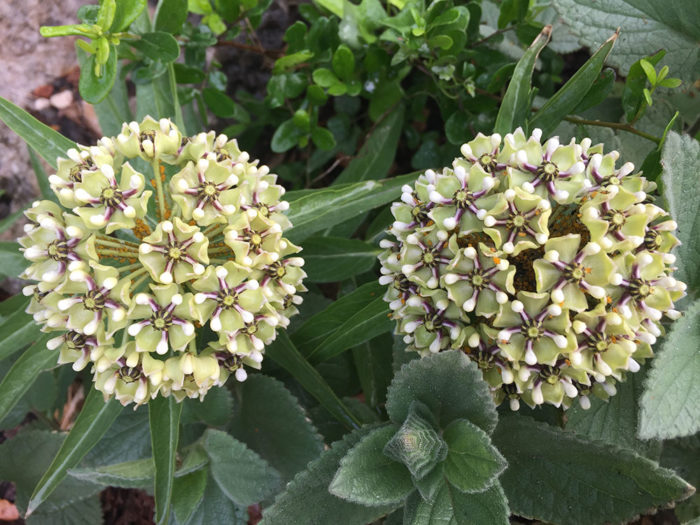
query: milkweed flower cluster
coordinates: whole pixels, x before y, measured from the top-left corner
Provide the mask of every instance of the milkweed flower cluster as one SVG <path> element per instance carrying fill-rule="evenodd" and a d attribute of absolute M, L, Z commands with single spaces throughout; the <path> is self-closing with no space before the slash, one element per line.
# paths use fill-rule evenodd
<path fill-rule="evenodd" d="M 389 285 L 385 297 L 408 348 L 424 355 L 448 349 L 462 349 L 479 365 L 498 403 L 508 399 L 513 410 L 519 409 L 521 400 L 531 407 L 545 403 L 568 407 L 576 397 L 587 409 L 591 392 L 604 397 L 615 394 L 615 385 L 626 373 L 639 371 L 641 361 L 652 356 L 651 346 L 662 333 L 661 317 L 679 318 L 674 302 L 684 295 L 685 284 L 673 278 L 676 223 L 652 199 L 655 184 L 635 172 L 631 162 L 617 166 L 618 152 L 604 153 L 602 145 L 593 146 L 590 139 L 561 144 L 555 136 L 542 144 L 540 129 L 527 136 L 519 129 L 504 137 L 479 135 L 461 148 L 462 156 L 440 171 L 427 170 L 412 186 L 403 186 L 401 200 L 392 205 L 394 221 L 383 244 L 381 284 Z"/>
<path fill-rule="evenodd" d="M 260 368 L 265 346 L 275 338 L 277 327 L 286 327 L 302 298 L 303 260 L 295 255 L 300 249 L 282 236 L 290 224 L 283 212 L 289 207 L 274 174 L 238 148 L 237 142 L 212 132 L 186 137 L 168 120 L 156 121 L 148 117 L 142 122 L 125 124 L 117 138 L 103 138 L 94 146 L 71 149 L 48 180 L 59 202 L 38 201 L 25 213 L 30 221 L 19 241 L 30 264 L 22 277 L 37 282 L 24 288 L 24 294 L 32 296 L 28 310 L 47 332 L 57 332 L 47 345 L 59 351 L 59 363 L 71 363 L 76 371 L 92 365 L 95 386 L 107 396 L 115 396 L 120 402 L 141 404 L 156 396 L 201 397 L 213 386 L 223 384 L 232 373 L 239 382 L 247 379 L 246 367 Z"/>

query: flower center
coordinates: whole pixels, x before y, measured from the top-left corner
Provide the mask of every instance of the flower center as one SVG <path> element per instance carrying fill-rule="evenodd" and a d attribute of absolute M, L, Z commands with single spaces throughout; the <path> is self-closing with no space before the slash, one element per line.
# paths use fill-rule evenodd
<path fill-rule="evenodd" d="M 182 256 L 182 250 L 177 246 L 171 246 L 168 251 L 168 256 L 170 259 L 177 260 L 181 258 Z"/>
<path fill-rule="evenodd" d="M 475 272 L 471 277 L 471 281 L 472 285 L 476 288 L 481 288 L 484 284 L 484 277 L 475 271 Z"/>
<path fill-rule="evenodd" d="M 537 171 L 542 179 L 548 182 L 554 181 L 557 177 L 559 173 L 558 167 L 553 162 L 547 161 L 540 165 Z"/>
<path fill-rule="evenodd" d="M 65 343 L 68 348 L 72 350 L 81 350 L 85 346 L 86 340 L 86 336 L 74 331 L 72 331 L 65 335 Z"/>
<path fill-rule="evenodd" d="M 521 334 L 528 339 L 533 340 L 539 339 L 542 333 L 542 329 L 539 323 L 534 320 L 527 320 L 521 327 Z"/>
<path fill-rule="evenodd" d="M 442 319 L 437 315 L 430 315 L 425 317 L 424 324 L 424 328 L 430 332 L 434 332 L 442 328 Z"/>
<path fill-rule="evenodd" d="M 83 304 L 86 309 L 93 311 L 102 310 L 105 305 L 105 298 L 103 294 L 100 290 L 92 290 L 87 292 L 83 300 Z"/>
<path fill-rule="evenodd" d="M 453 199 L 458 208 L 466 208 L 473 203 L 473 197 L 471 193 L 462 189 L 455 192 L 453 196 Z"/>
<path fill-rule="evenodd" d="M 135 367 L 122 366 L 118 372 L 120 379 L 126 383 L 131 383 L 137 380 L 141 377 L 141 371 L 139 368 Z"/>
<path fill-rule="evenodd" d="M 496 166 L 496 162 L 495 158 L 491 155 L 487 154 L 483 154 L 479 159 L 480 164 L 485 171 L 490 173 L 495 171 Z"/>
<path fill-rule="evenodd" d="M 153 314 L 152 319 L 152 324 L 154 328 L 161 331 L 171 326 L 172 324 L 172 314 L 165 310 L 161 310 Z"/>
<path fill-rule="evenodd" d="M 59 261 L 64 260 L 67 258 L 69 251 L 67 244 L 63 241 L 58 241 L 58 240 L 50 243 L 47 248 L 47 252 L 49 257 L 54 260 Z"/>

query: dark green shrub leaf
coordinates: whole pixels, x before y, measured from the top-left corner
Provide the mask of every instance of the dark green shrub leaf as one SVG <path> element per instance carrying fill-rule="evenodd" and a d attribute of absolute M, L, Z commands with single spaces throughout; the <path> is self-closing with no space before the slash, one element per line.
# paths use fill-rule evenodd
<path fill-rule="evenodd" d="M 68 470 L 76 466 L 100 439 L 104 435 L 121 411 L 122 407 L 114 397 L 105 403 L 102 394 L 93 388 L 86 398 L 82 408 L 70 432 L 64 441 L 47 470 L 37 484 L 27 505 L 27 516 L 40 506 L 66 477 Z"/>
<path fill-rule="evenodd" d="M 391 420 L 399 425 L 407 417 L 410 405 L 414 400 L 418 400 L 428 407 L 435 416 L 439 427 L 444 428 L 456 419 L 466 419 L 488 433 L 496 427 L 497 414 L 490 390 L 477 366 L 463 352 L 454 350 L 442 352 L 409 362 L 395 376 L 388 390 L 386 409 Z"/>
<path fill-rule="evenodd" d="M 257 373 L 236 387 L 236 401 L 230 433 L 271 464 L 281 475 L 283 481 L 289 481 L 311 461 L 319 456 L 323 450 L 323 442 L 313 425 L 308 421 L 304 412 L 297 400 L 278 380 Z"/>
<path fill-rule="evenodd" d="M 88 102 L 92 104 L 97 104 L 107 96 L 115 82 L 117 74 L 117 54 L 116 49 L 113 45 L 109 45 L 109 54 L 107 62 L 101 66 L 101 73 L 98 77 L 95 71 L 96 63 L 96 55 L 90 54 L 81 69 L 79 84 L 80 95 Z"/>
<path fill-rule="evenodd" d="M 662 153 L 661 162 L 664 171 L 662 177 L 664 188 L 664 196 L 668 203 L 669 213 L 678 223 L 678 230 L 676 234 L 681 243 L 675 250 L 678 269 L 674 276 L 688 285 L 688 293 L 691 299 L 697 298 L 700 290 L 700 188 L 698 181 L 697 169 L 700 164 L 700 142 L 687 135 L 680 135 L 671 131 L 667 136 Z"/>
<path fill-rule="evenodd" d="M 147 0 L 119 0 L 116 4 L 116 8 L 113 20 L 110 29 L 111 32 L 118 32 L 125 31 L 139 15 L 147 5 Z"/>
<path fill-rule="evenodd" d="M 153 480 L 155 469 L 152 458 L 145 458 L 94 468 L 79 468 L 71 469 L 69 473 L 71 477 L 107 486 L 112 486 L 128 488 L 151 488 L 153 485 Z"/>
<path fill-rule="evenodd" d="M 666 51 L 662 49 L 654 54 L 640 59 L 633 63 L 629 69 L 622 95 L 622 106 L 624 110 L 627 121 L 631 121 L 643 114 L 644 104 L 644 95 L 643 91 L 647 84 L 647 76 L 641 64 L 642 59 L 652 65 L 656 65 L 666 55 Z"/>
<path fill-rule="evenodd" d="M 581 113 L 602 103 L 608 96 L 611 92 L 614 86 L 616 77 L 614 70 L 606 67 L 595 81 L 590 89 L 571 113 Z"/>
<path fill-rule="evenodd" d="M 228 118 L 233 117 L 236 113 L 236 104 L 229 96 L 215 88 L 207 87 L 202 90 L 202 94 L 207 107 L 217 116 L 224 118 Z"/>
<path fill-rule="evenodd" d="M 481 429 L 464 419 L 459 419 L 452 422 L 444 431 L 443 437 L 448 447 L 448 451 L 444 466 L 444 473 L 447 480 L 461 491 L 470 493 L 481 492 L 493 485 L 497 478 L 505 469 L 507 464 L 504 458 L 492 444 L 488 435 Z"/>
<path fill-rule="evenodd" d="M 182 84 L 198 83 L 203 82 L 206 76 L 204 72 L 199 68 L 178 63 L 173 64 L 177 83 Z"/>
<path fill-rule="evenodd" d="M 337 497 L 329 492 L 328 488 L 337 471 L 341 458 L 364 437 L 373 431 L 373 427 L 363 427 L 343 437 L 343 441 L 337 441 L 317 459 L 313 461 L 289 483 L 284 491 L 277 498 L 273 506 L 265 510 L 262 525 L 288 525 L 292 523 L 341 523 L 345 525 L 365 525 L 372 522 L 396 508 L 396 504 L 370 507 L 354 503 Z"/>
<path fill-rule="evenodd" d="M 494 443 L 507 460 L 509 466 L 500 479 L 513 513 L 523 517 L 557 523 L 592 525 L 613 522 L 625 522 L 653 507 L 664 505 L 686 498 L 694 492 L 693 488 L 671 471 L 660 467 L 654 462 L 630 451 L 597 442 L 585 441 L 573 435 L 522 416 L 509 416 L 501 419 L 493 436 Z"/>
<path fill-rule="evenodd" d="M 15 362 L 0 383 L 0 421 L 2 421 L 22 397 L 32 386 L 41 372 L 56 366 L 58 358 L 57 352 L 46 348 L 46 343 L 54 334 L 42 334 Z"/>
<path fill-rule="evenodd" d="M 610 53 L 618 37 L 618 32 L 611 36 L 574 75 L 551 97 L 529 121 L 530 130 L 537 127 L 542 129 L 543 137 L 548 137 L 565 116 L 573 111 L 591 89 L 599 75 L 606 59 Z"/>
<path fill-rule="evenodd" d="M 483 492 L 474 494 L 469 494 L 461 492 L 447 482 L 443 482 L 434 499 L 429 502 L 424 500 L 416 493 L 412 494 L 407 501 L 404 511 L 404 525 L 478 525 L 482 524 L 497 525 L 507 525 L 509 521 L 509 511 L 508 504 L 500 484 L 496 483 L 490 488 Z"/>
<path fill-rule="evenodd" d="M 172 395 L 167 398 L 159 396 L 149 401 L 149 419 L 151 434 L 151 441 L 155 468 L 154 479 L 154 492 L 156 511 L 155 521 L 157 525 L 163 525 L 168 523 L 171 504 L 178 443 L 179 439 L 180 417 L 182 409 L 182 404 L 177 402 Z"/>
<path fill-rule="evenodd" d="M 683 317 L 672 326 L 661 348 L 660 354 L 654 359 L 645 386 L 645 391 L 640 401 L 639 436 L 643 439 L 657 438 L 664 439 L 693 435 L 700 430 L 700 383 L 697 379 L 700 373 L 700 300 L 696 300 L 688 309 Z"/>
<path fill-rule="evenodd" d="M 271 142 L 271 150 L 277 153 L 282 153 L 296 146 L 303 135 L 303 133 L 298 126 L 294 123 L 293 118 L 285 121 L 278 127 L 273 135 Z"/>
<path fill-rule="evenodd" d="M 66 158 L 66 151 L 71 148 L 75 148 L 76 144 L 53 129 L 40 122 L 25 111 L 4 98 L 0 96 L 0 119 L 42 157 L 52 168 L 57 168 L 57 157 Z"/>
<path fill-rule="evenodd" d="M 7 312 L 6 317 L 0 325 L 0 360 L 4 359 L 12 355 L 40 337 L 41 333 L 32 316 L 24 312 L 30 298 L 25 298 L 17 309 L 11 312 Z M 12 300 L 8 300 L 3 303 L 8 303 Z"/>
<path fill-rule="evenodd" d="M 527 50 L 517 64 L 498 113 L 494 128 L 494 132 L 504 135 L 525 124 L 529 115 L 530 105 L 531 78 L 538 55 L 550 40 L 552 26 L 546 26 Z"/>
<path fill-rule="evenodd" d="M 238 508 L 226 495 L 221 489 L 210 473 L 207 478 L 203 495 L 201 500 L 195 509 L 187 525 L 211 525 L 215 524 L 240 525 L 244 525 L 248 522 L 244 517 L 245 509 Z"/>
<path fill-rule="evenodd" d="M 391 334 L 385 333 L 352 349 L 353 360 L 366 402 L 372 407 L 385 404 L 387 387 L 392 379 L 393 341 Z"/>
<path fill-rule="evenodd" d="M 340 461 L 340 466 L 329 488 L 331 493 L 346 500 L 370 506 L 397 504 L 404 500 L 414 489 L 409 472 L 404 465 L 388 457 L 383 451 L 388 442 L 397 431 L 397 426 L 389 425 L 374 430 L 357 443 Z"/>
<path fill-rule="evenodd" d="M 328 129 L 321 127 L 314 127 L 311 133 L 311 137 L 313 142 L 319 149 L 324 150 L 332 150 L 336 146 L 336 142 L 334 137 L 332 133 Z"/>
<path fill-rule="evenodd" d="M 17 242 L 11 241 L 0 241 L 0 278 L 9 277 L 16 277 L 19 275 L 29 266 L 29 262 L 19 250 L 19 246 Z"/>
<path fill-rule="evenodd" d="M 303 241 L 302 245 L 305 263 L 304 268 L 308 275 L 307 280 L 311 282 L 334 282 L 343 280 L 370 270 L 374 267 L 380 250 L 375 246 L 356 239 L 347 239 L 336 237 L 315 236 Z"/>
<path fill-rule="evenodd" d="M 224 388 L 217 388 L 209 391 L 203 400 L 195 399 L 186 399 L 182 401 L 183 407 L 181 420 L 183 424 L 194 422 L 202 422 L 210 426 L 217 427 L 222 427 L 228 424 L 231 419 L 233 407 L 233 398 L 230 391 Z"/>
<path fill-rule="evenodd" d="M 326 68 L 320 68 L 313 71 L 312 76 L 314 82 L 321 87 L 328 88 L 335 85 L 340 84 L 340 81 L 336 75 L 330 70 Z"/>
<path fill-rule="evenodd" d="M 332 60 L 332 64 L 333 70 L 338 78 L 349 81 L 354 72 L 355 66 L 355 58 L 353 53 L 350 48 L 343 44 L 341 44 L 335 51 Z"/>
<path fill-rule="evenodd" d="M 261 501 L 279 489 L 280 481 L 279 473 L 254 452 L 225 432 L 208 428 L 203 438 L 203 444 L 210 461 L 211 474 L 221 490 L 232 501 L 241 506 L 247 506 Z"/>
<path fill-rule="evenodd" d="M 408 415 L 398 430 L 388 442 L 384 448 L 384 454 L 396 461 L 404 464 L 410 472 L 414 479 L 422 479 L 441 462 L 445 459 L 447 452 L 447 446 L 445 442 L 436 431 L 432 422 L 432 415 L 426 407 L 419 402 L 412 402 Z"/>
<path fill-rule="evenodd" d="M 141 35 L 139 40 L 129 41 L 130 45 L 142 52 L 147 57 L 155 61 L 160 61 L 164 63 L 171 62 L 178 58 L 180 51 L 177 40 L 169 33 L 162 31 L 156 31 Z"/>
<path fill-rule="evenodd" d="M 155 30 L 174 34 L 179 34 L 186 19 L 188 14 L 188 4 L 187 0 L 161 0 L 158 5 L 154 18 L 154 26 Z"/>
<path fill-rule="evenodd" d="M 290 69 L 297 65 L 310 60 L 314 55 L 314 53 L 308 50 L 304 50 L 289 54 L 277 59 L 273 68 L 273 73 L 281 73 Z"/>

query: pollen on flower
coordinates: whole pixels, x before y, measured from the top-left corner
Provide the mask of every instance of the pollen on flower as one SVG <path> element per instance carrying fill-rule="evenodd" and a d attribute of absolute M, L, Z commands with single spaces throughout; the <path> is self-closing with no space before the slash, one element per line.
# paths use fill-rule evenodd
<path fill-rule="evenodd" d="M 77 371 L 91 364 L 95 388 L 125 404 L 142 404 L 158 395 L 202 398 L 211 387 L 222 385 L 232 374 L 238 382 L 246 380 L 249 368 L 260 369 L 265 347 L 275 339 L 278 326 L 286 327 L 302 298 L 295 294 L 304 291 L 303 259 L 293 256 L 301 250 L 282 236 L 291 225 L 283 212 L 288 208 L 276 176 L 239 149 L 236 141 L 211 132 L 187 139 L 167 118 L 156 121 L 148 117 L 143 122 L 124 124 L 119 137 L 69 151 L 49 180 L 60 204 L 39 200 L 26 213 L 30 223 L 19 241 L 30 264 L 22 278 L 38 282 L 24 289 L 32 298 L 27 310 L 45 330 L 58 333 L 47 345 L 58 352 L 59 363 L 71 363 Z M 226 231 L 241 232 L 227 243 Z M 144 174 L 133 166 L 148 166 Z"/>
<path fill-rule="evenodd" d="M 498 135 L 479 135 L 460 149 L 463 155 L 443 170 L 427 170 L 412 186 L 404 185 L 402 200 L 390 207 L 395 220 L 382 246 L 380 283 L 388 285 L 384 300 L 389 302 L 397 333 L 403 335 L 408 348 L 423 356 L 449 349 L 460 349 L 478 364 L 498 403 L 507 400 L 513 410 L 545 403 L 568 408 L 576 398 L 584 408 L 590 406 L 589 394 L 606 398 L 615 394 L 614 384 L 640 369 L 639 363 L 652 355 L 650 346 L 661 333 L 660 318 L 678 318 L 674 303 L 685 294 L 685 285 L 672 277 L 675 259 L 670 252 L 678 242 L 673 233 L 677 225 L 653 202 L 656 185 L 637 173 L 629 162 L 615 168 L 616 152 L 607 155 L 614 162 L 602 162 L 603 145 L 591 146 L 590 140 L 561 144 L 555 136 L 542 145 L 540 129 L 528 138 L 520 128 L 503 139 Z"/>

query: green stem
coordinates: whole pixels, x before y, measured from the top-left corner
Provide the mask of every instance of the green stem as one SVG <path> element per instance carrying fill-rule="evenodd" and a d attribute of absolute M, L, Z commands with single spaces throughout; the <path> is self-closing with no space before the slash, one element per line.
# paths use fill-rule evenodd
<path fill-rule="evenodd" d="M 134 242 L 122 239 L 119 239 L 99 234 L 96 235 L 96 240 L 99 242 L 105 241 L 109 242 L 113 242 L 118 241 L 122 245 L 130 246 L 138 249 L 139 244 Z"/>
<path fill-rule="evenodd" d="M 161 221 L 165 220 L 166 212 L 165 195 L 160 173 L 160 163 L 157 159 L 152 162 L 152 166 L 154 177 L 156 184 L 156 189 L 157 197 L 159 208 L 159 216 Z"/>
<path fill-rule="evenodd" d="M 611 128 L 628 132 L 639 136 L 660 145 L 661 139 L 652 135 L 639 130 L 633 127 L 629 124 L 594 120 L 590 120 L 567 116 L 563 119 L 569 122 L 580 125 L 586 125 Z"/>
<path fill-rule="evenodd" d="M 127 271 L 131 271 L 138 268 L 143 266 L 142 263 L 138 262 L 133 264 L 132 264 L 118 268 L 118 271 L 122 272 Z"/>
<path fill-rule="evenodd" d="M 104 240 L 98 237 L 95 242 L 100 245 L 100 246 L 117 248 L 128 251 L 131 251 L 138 254 L 138 249 L 136 246 L 123 244 L 118 242 Z"/>
<path fill-rule="evenodd" d="M 134 258 L 138 256 L 138 252 L 128 252 L 116 250 L 113 250 L 106 248 L 97 247 L 96 249 L 99 256 L 111 256 L 127 258 L 132 257 Z"/>

